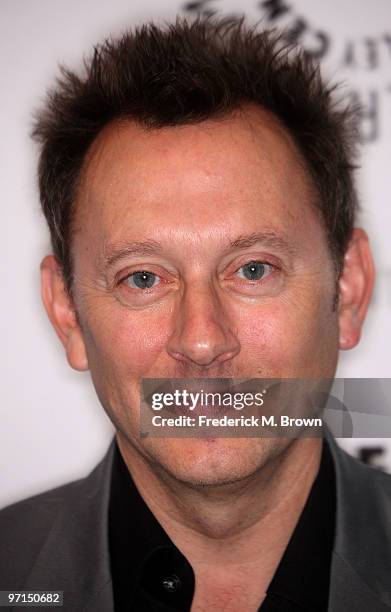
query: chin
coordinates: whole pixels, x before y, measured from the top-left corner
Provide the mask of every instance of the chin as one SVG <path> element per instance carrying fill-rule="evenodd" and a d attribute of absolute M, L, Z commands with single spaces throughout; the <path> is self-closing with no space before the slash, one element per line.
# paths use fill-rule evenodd
<path fill-rule="evenodd" d="M 193 487 L 220 486 L 243 482 L 251 478 L 271 460 L 280 454 L 289 443 L 288 439 L 280 438 L 157 438 L 148 440 L 148 446 L 144 448 L 150 462 L 154 469 L 164 473 L 170 478 Z"/>

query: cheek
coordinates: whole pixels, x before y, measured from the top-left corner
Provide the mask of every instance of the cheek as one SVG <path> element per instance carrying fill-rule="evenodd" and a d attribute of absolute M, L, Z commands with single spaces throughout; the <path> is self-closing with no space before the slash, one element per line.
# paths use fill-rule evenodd
<path fill-rule="evenodd" d="M 161 313 L 150 311 L 131 311 L 116 305 L 88 322 L 87 341 L 87 350 L 89 362 L 92 369 L 108 372 L 115 378 L 123 376 L 127 378 L 146 376 L 148 372 L 152 371 L 156 362 L 166 346 L 168 321 L 166 325 Z"/>
<path fill-rule="evenodd" d="M 301 299 L 275 300 L 271 303 L 237 313 L 241 340 L 243 366 L 261 376 L 282 377 L 327 375 L 333 375 L 338 347 L 338 328 L 336 314 L 332 312 L 332 306 L 330 296 L 319 299 L 305 300 L 302 295 Z"/>
<path fill-rule="evenodd" d="M 134 435 L 138 435 L 139 379 L 152 377 L 161 354 L 165 347 L 167 337 L 162 333 L 167 326 L 162 321 L 162 317 L 152 313 L 130 311 L 112 304 L 89 315 L 88 325 L 83 326 L 91 375 L 95 389 L 101 403 L 117 429 L 133 431 Z"/>

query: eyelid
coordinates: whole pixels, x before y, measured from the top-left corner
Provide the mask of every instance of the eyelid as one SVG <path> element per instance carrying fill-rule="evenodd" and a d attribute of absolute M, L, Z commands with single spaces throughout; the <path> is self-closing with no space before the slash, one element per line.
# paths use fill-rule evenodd
<path fill-rule="evenodd" d="M 226 277 L 236 273 L 240 268 L 252 262 L 259 262 L 273 267 L 276 271 L 281 270 L 281 271 L 287 268 L 286 262 L 282 261 L 280 257 L 268 252 L 264 252 L 261 250 L 255 250 L 239 253 L 226 259 L 221 268 L 221 274 Z"/>
<path fill-rule="evenodd" d="M 122 271 L 117 274 L 115 278 L 115 284 L 120 284 L 122 283 L 131 276 L 137 273 L 144 272 L 148 272 L 146 273 L 152 274 L 162 280 L 163 279 L 162 275 L 152 269 L 154 267 L 148 265 L 142 266 L 137 267 L 134 269 L 126 271 Z"/>
<path fill-rule="evenodd" d="M 240 264 L 236 269 L 236 271 L 238 271 L 244 267 L 249 265 L 252 264 L 260 264 L 274 268 L 275 268 L 279 267 L 275 264 L 270 262 L 263 258 L 255 259 L 257 258 L 252 258 Z"/>

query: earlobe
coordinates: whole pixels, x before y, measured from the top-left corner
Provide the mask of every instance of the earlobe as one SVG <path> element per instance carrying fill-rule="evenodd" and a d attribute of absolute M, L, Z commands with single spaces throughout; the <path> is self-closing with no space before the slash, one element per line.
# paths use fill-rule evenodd
<path fill-rule="evenodd" d="M 81 330 L 79 325 L 76 326 L 69 335 L 68 340 L 66 346 L 66 353 L 68 362 L 71 367 L 76 370 L 81 371 L 87 371 L 89 368 L 87 356 L 84 341 Z"/>
<path fill-rule="evenodd" d="M 372 293 L 375 275 L 373 262 L 368 237 L 365 231 L 360 228 L 354 230 L 345 255 L 343 269 L 339 281 L 339 339 L 340 349 L 347 350 L 357 345 L 360 339 L 361 332 Z"/>
<path fill-rule="evenodd" d="M 67 358 L 71 367 L 77 370 L 84 371 L 88 369 L 88 361 L 82 331 L 78 322 L 73 304 L 64 283 L 61 267 L 56 259 L 53 255 L 48 255 L 43 260 L 40 267 L 41 271 L 41 294 L 44 305 L 49 318 L 65 349 Z"/>

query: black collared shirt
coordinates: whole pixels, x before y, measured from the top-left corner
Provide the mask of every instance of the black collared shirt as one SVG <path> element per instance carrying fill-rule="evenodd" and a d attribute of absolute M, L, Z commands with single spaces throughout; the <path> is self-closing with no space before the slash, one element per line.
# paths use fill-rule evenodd
<path fill-rule="evenodd" d="M 109 540 L 115 612 L 185 612 L 190 610 L 194 591 L 194 575 L 190 564 L 172 542 L 142 499 L 116 445 L 113 465 L 109 517 Z M 267 590 L 267 595 L 259 609 L 260 612 L 327 612 L 331 559 L 335 527 L 335 478 L 333 461 L 326 441 L 324 439 L 320 468 L 303 511 L 279 565 Z"/>

